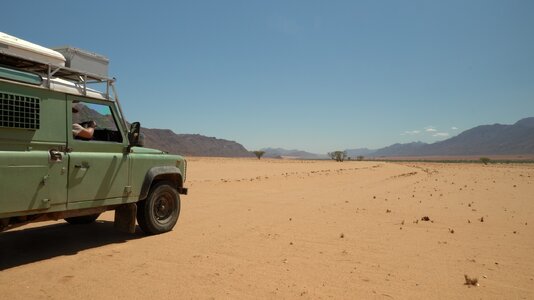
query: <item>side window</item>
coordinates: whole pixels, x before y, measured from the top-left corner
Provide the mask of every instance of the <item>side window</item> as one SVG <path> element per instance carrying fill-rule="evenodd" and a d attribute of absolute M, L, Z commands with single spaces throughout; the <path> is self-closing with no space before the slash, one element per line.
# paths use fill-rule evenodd
<path fill-rule="evenodd" d="M 118 128 L 110 106 L 102 104 L 96 104 L 94 103 L 73 101 L 72 106 L 72 133 L 75 139 L 90 141 L 105 141 L 122 143 L 122 136 Z"/>

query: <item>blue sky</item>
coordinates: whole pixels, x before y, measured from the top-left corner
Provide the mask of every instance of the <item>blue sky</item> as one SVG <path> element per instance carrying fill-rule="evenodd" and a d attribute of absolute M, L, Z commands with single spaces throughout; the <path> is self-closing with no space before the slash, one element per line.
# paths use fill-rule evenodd
<path fill-rule="evenodd" d="M 18 1 L 3 2 L 0 31 L 46 46 L 74 45 L 109 57 L 111 74 L 118 78 L 118 89 L 122 104 L 129 121 L 139 121 L 148 128 L 170 128 L 177 133 L 196 133 L 237 141 L 250 150 L 266 147 L 296 148 L 319 153 L 340 149 L 367 147 L 376 148 L 399 142 L 423 141 L 432 142 L 445 139 L 477 125 L 499 123 L 510 124 L 522 118 L 534 116 L 534 1 L 430 1 L 138 1 L 63 1 Z"/>

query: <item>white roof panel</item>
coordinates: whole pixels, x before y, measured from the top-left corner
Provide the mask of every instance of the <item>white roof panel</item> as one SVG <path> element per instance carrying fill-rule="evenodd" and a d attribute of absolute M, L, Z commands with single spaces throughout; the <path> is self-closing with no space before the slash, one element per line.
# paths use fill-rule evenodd
<path fill-rule="evenodd" d="M 0 52 L 2 53 L 9 54 L 21 57 L 25 57 L 33 60 L 41 62 L 58 66 L 64 67 L 66 59 L 62 54 L 58 52 L 42 46 L 29 42 L 7 34 L 0 31 Z"/>

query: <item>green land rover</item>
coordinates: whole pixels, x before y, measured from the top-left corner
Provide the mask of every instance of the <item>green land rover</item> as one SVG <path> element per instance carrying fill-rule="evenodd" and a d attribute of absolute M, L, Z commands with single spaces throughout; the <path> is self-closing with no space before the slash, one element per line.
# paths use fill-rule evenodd
<path fill-rule="evenodd" d="M 151 235 L 171 231 L 178 219 L 180 211 L 180 194 L 188 194 L 184 185 L 187 163 L 183 157 L 144 147 L 139 122 L 128 124 L 123 115 L 114 85 L 115 80 L 107 76 L 107 59 L 96 54 L 74 48 L 63 48 L 55 51 L 0 33 L 0 231 L 6 230 L 32 222 L 63 219 L 72 224 L 90 223 L 95 221 L 102 212 L 115 210 L 115 228 L 134 233 L 136 220 L 143 232 Z M 79 134 L 84 130 L 89 132 L 89 136 Z"/>

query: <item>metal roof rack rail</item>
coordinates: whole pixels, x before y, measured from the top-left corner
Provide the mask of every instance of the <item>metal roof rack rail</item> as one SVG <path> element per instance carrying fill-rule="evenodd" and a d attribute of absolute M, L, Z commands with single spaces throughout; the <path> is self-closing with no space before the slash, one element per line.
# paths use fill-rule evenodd
<path fill-rule="evenodd" d="M 115 83 L 116 79 L 66 67 L 60 66 L 26 57 L 17 55 L 10 53 L 5 53 L 0 49 L 0 65 L 12 67 L 20 70 L 34 72 L 45 76 L 44 86 L 49 89 L 51 87 L 50 83 L 53 77 L 63 79 L 82 86 L 82 94 L 87 97 L 87 84 L 97 84 L 101 83 L 105 84 L 105 92 L 102 92 L 107 100 L 116 102 L 124 124 L 123 125 L 126 130 L 128 130 L 122 109 L 118 97 L 114 83 Z"/>
<path fill-rule="evenodd" d="M 35 60 L 31 58 L 9 54 L 5 54 L 0 51 L 0 64 L 17 68 L 18 69 L 38 73 L 43 75 L 46 77 L 45 84 L 46 87 L 50 88 L 50 81 L 55 75 L 55 77 L 67 80 L 77 84 L 81 84 L 84 95 L 86 95 L 87 88 L 87 84 L 100 83 L 106 83 L 106 89 L 105 94 L 107 99 L 112 101 L 115 99 L 110 96 L 110 88 L 116 80 L 115 78 L 111 78 L 83 71 L 61 66 L 54 65 L 50 63 Z"/>

